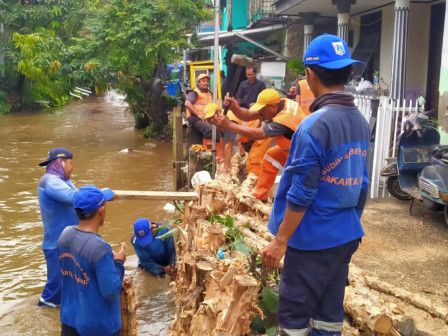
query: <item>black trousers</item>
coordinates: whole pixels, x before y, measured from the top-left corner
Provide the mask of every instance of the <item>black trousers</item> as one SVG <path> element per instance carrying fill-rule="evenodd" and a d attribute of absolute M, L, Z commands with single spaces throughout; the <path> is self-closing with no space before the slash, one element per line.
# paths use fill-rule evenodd
<path fill-rule="evenodd" d="M 192 116 L 188 118 L 188 122 L 190 127 L 194 130 L 200 134 L 201 134 L 204 139 L 212 139 L 212 125 L 207 122 L 201 121 L 203 120 L 193 114 Z M 219 142 L 220 140 L 220 134 L 219 130 L 217 130 L 216 135 L 216 141 Z"/>

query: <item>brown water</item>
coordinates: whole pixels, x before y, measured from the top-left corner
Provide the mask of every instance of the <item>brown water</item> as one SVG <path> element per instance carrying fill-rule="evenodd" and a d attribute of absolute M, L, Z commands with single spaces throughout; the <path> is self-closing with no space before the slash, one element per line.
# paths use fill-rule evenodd
<path fill-rule="evenodd" d="M 37 164 L 45 159 L 48 150 L 54 147 L 66 147 L 74 153 L 72 179 L 77 187 L 88 184 L 119 190 L 173 190 L 171 157 L 172 143 L 151 142 L 143 138 L 142 133 L 134 130 L 132 117 L 125 114 L 125 106 L 106 98 L 89 98 L 82 101 L 75 101 L 65 107 L 31 113 L 22 113 L 0 117 L 0 331 L 2 335 L 60 335 L 59 309 L 38 307 L 37 302 L 46 280 L 45 260 L 41 248 L 41 243 L 43 232 L 37 196 L 37 182 L 45 170 Z M 138 300 L 143 304 L 139 311 L 139 335 L 165 335 L 173 314 L 172 298 L 165 294 L 169 289 L 168 280 L 155 278 L 136 268 L 136 256 L 129 241 L 132 233 L 132 225 L 135 219 L 143 216 L 158 222 L 180 216 L 168 213 L 162 209 L 167 202 L 118 200 L 107 204 L 106 222 L 99 232 L 115 251 L 123 241 L 127 242 L 127 252 L 126 273 L 132 276 L 137 287 Z M 134 149 L 127 153 L 119 153 L 124 148 Z"/>

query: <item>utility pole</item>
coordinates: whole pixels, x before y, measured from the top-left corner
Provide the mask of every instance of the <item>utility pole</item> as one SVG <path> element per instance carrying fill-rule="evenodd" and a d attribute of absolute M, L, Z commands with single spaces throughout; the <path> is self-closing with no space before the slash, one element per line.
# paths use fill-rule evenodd
<path fill-rule="evenodd" d="M 219 19 L 220 15 L 219 10 L 220 10 L 219 5 L 219 0 L 215 0 L 214 4 L 215 16 L 214 44 L 214 64 L 213 87 L 213 101 L 217 104 L 218 96 L 218 80 L 219 72 L 218 68 L 219 38 Z M 212 171 L 213 179 L 216 175 L 216 135 L 217 129 L 215 125 L 212 125 Z"/>

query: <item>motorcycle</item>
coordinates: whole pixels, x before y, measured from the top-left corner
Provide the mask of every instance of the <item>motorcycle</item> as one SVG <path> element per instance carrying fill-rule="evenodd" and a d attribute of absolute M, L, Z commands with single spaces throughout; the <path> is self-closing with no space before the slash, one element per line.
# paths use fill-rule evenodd
<path fill-rule="evenodd" d="M 419 178 L 419 192 L 422 197 L 423 203 L 429 208 L 435 210 L 443 210 L 445 222 L 448 226 L 448 146 L 436 146 L 433 150 L 430 164 L 423 169 Z"/>
<path fill-rule="evenodd" d="M 380 175 L 386 177 L 387 177 L 386 184 L 387 189 L 390 194 L 396 199 L 404 201 L 408 201 L 412 199 L 412 197 L 402 190 L 399 183 L 398 178 L 398 172 L 397 159 L 393 157 L 386 158 L 387 164 L 381 170 Z"/>
<path fill-rule="evenodd" d="M 391 195 L 401 200 L 411 200 L 410 210 L 410 214 L 415 200 L 421 201 L 427 208 L 437 211 L 443 210 L 446 224 L 448 225 L 448 146 L 444 146 L 440 145 L 440 134 L 424 112 L 410 113 L 405 122 L 404 131 L 399 139 L 398 145 L 397 158 L 387 158 L 387 165 L 381 170 L 381 175 L 388 177 L 387 182 L 387 187 Z"/>
<path fill-rule="evenodd" d="M 429 145 L 434 145 L 439 143 L 439 136 L 437 131 L 429 123 L 429 119 L 426 114 L 427 112 L 415 112 L 408 115 L 404 121 L 404 131 L 399 137 L 397 157 L 386 158 L 387 164 L 381 170 L 380 175 L 387 177 L 386 186 L 390 194 L 397 199 L 404 201 L 408 201 L 418 197 L 419 199 L 417 186 L 418 182 L 418 175 L 425 165 L 430 163 L 428 157 L 411 158 L 410 155 L 415 154 L 422 154 L 425 148 Z"/>

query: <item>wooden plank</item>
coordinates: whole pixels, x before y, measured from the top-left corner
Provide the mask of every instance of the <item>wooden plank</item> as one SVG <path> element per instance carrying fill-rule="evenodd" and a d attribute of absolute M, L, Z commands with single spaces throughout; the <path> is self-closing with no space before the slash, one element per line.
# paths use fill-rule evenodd
<path fill-rule="evenodd" d="M 156 191 L 136 191 L 118 190 L 114 190 L 115 196 L 116 194 L 117 199 L 122 200 L 164 200 L 168 201 L 177 200 L 197 200 L 199 195 L 195 192 L 178 192 Z"/>

